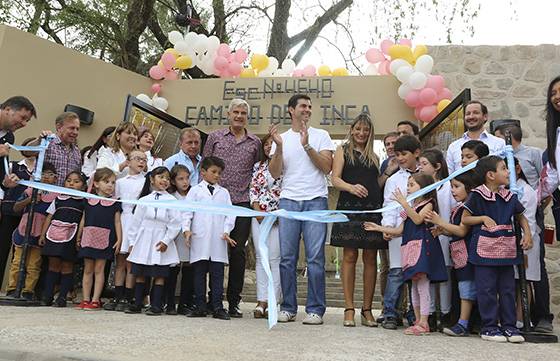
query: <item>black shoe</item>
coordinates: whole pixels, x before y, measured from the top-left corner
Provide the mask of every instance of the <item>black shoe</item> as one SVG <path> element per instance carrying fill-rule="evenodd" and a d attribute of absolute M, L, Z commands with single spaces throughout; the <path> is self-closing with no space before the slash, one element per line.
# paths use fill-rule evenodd
<path fill-rule="evenodd" d="M 441 321 L 439 326 L 440 332 L 443 332 L 443 329 L 446 328 L 452 327 L 453 325 L 451 321 L 451 314 L 449 313 L 445 314 L 442 314 L 441 317 Z"/>
<path fill-rule="evenodd" d="M 177 308 L 177 313 L 180 315 L 186 315 L 190 312 L 189 307 L 188 305 L 184 304 L 179 304 Z"/>
<path fill-rule="evenodd" d="M 23 298 L 27 301 L 32 301 L 34 300 L 34 296 L 33 292 L 23 292 L 22 294 L 22 298 Z"/>
<path fill-rule="evenodd" d="M 52 306 L 53 302 L 52 298 L 43 298 L 40 303 L 40 306 Z"/>
<path fill-rule="evenodd" d="M 142 312 L 142 306 L 138 306 L 134 304 L 132 304 L 128 306 L 128 307 L 124 312 L 128 314 L 138 314 Z"/>
<path fill-rule="evenodd" d="M 213 316 L 213 318 L 224 320 L 230 320 L 230 315 L 227 314 L 224 308 L 214 311 Z"/>
<path fill-rule="evenodd" d="M 397 329 L 397 322 L 396 318 L 392 317 L 385 317 L 384 321 L 382 322 L 382 326 L 384 329 L 395 330 Z"/>
<path fill-rule="evenodd" d="M 204 310 L 202 310 L 197 308 L 193 310 L 192 311 L 192 312 L 188 314 L 187 313 L 187 317 L 194 318 L 205 317 L 207 316 L 207 312 Z"/>
<path fill-rule="evenodd" d="M 171 306 L 166 306 L 165 314 L 166 313 L 168 315 L 177 315 L 178 313 L 176 309 L 175 305 Z"/>
<path fill-rule="evenodd" d="M 6 297 L 15 298 L 16 294 L 16 290 L 10 290 L 12 291 L 8 291 L 6 294 Z"/>
<path fill-rule="evenodd" d="M 162 309 L 157 307 L 151 306 L 145 313 L 146 315 L 153 316 L 159 316 L 163 314 L 163 313 Z"/>
<path fill-rule="evenodd" d="M 104 306 L 103 304 L 103 309 L 107 311 L 115 311 L 118 303 L 118 301 L 114 299 L 112 301 L 107 303 Z"/>
<path fill-rule="evenodd" d="M 124 312 L 129 306 L 130 305 L 128 301 L 124 300 L 120 300 L 116 303 L 115 307 L 115 311 L 120 312 Z"/>
<path fill-rule="evenodd" d="M 62 298 L 57 298 L 55 302 L 51 305 L 54 307 L 61 308 L 67 307 L 67 303 L 66 299 Z"/>
<path fill-rule="evenodd" d="M 231 316 L 233 318 L 242 318 L 243 316 L 243 314 L 238 305 L 233 305 L 229 307 L 229 312 L 228 310 L 229 316 Z"/>
<path fill-rule="evenodd" d="M 436 332 L 438 328 L 437 322 L 437 318 L 436 314 L 430 314 L 428 318 L 428 323 L 430 331 L 431 332 Z"/>
<path fill-rule="evenodd" d="M 395 320 L 397 326 L 400 327 L 404 326 L 404 322 L 402 318 L 401 317 L 397 317 Z M 415 323 L 413 322 L 410 324 L 412 325 Z M 407 320 L 407 322 L 411 322 L 409 321 Z"/>

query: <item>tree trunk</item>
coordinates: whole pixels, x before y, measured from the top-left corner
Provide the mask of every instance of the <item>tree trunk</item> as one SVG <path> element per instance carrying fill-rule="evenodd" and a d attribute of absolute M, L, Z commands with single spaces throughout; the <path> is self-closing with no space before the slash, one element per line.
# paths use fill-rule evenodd
<path fill-rule="evenodd" d="M 289 40 L 287 27 L 290 9 L 291 7 L 291 0 L 277 0 L 275 6 L 275 10 L 269 45 L 267 53 L 269 56 L 273 56 L 281 63 L 286 57 L 291 47 Z"/>
<path fill-rule="evenodd" d="M 121 66 L 129 70 L 136 71 L 140 60 L 139 42 L 139 38 L 146 28 L 149 21 L 154 10 L 154 6 L 155 0 L 133 0 L 130 4 L 127 16 L 127 30 L 121 54 L 122 64 Z"/>

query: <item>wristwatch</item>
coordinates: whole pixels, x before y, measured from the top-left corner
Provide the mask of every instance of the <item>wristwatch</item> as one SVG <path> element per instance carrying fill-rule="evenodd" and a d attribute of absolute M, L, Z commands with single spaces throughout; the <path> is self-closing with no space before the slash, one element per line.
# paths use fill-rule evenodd
<path fill-rule="evenodd" d="M 314 149 L 308 144 L 304 145 L 303 147 L 306 152 L 312 149 Z"/>

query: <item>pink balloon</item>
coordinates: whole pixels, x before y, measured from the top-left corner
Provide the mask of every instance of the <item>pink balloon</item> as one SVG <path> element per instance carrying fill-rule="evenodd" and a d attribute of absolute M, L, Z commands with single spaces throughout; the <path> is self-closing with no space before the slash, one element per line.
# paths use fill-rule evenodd
<path fill-rule="evenodd" d="M 404 45 L 407 46 L 412 47 L 412 41 L 410 39 L 402 38 L 404 39 L 400 39 L 399 42 L 400 45 Z"/>
<path fill-rule="evenodd" d="M 378 49 L 374 48 L 370 48 L 366 53 L 366 58 L 369 63 L 374 64 L 384 61 L 386 59 L 382 52 Z"/>
<path fill-rule="evenodd" d="M 428 75 L 428 79 L 426 84 L 425 86 L 426 88 L 430 88 L 434 90 L 438 93 L 442 91 L 445 85 L 445 79 L 440 75 Z"/>
<path fill-rule="evenodd" d="M 234 56 L 234 60 L 239 63 L 243 63 L 247 58 L 248 56 L 247 52 L 243 49 L 239 49 L 235 52 Z"/>
<path fill-rule="evenodd" d="M 164 53 L 161 58 L 161 60 L 166 69 L 167 70 L 171 70 L 175 64 L 176 60 L 175 56 L 171 53 Z"/>
<path fill-rule="evenodd" d="M 223 43 L 219 45 L 217 52 L 218 55 L 221 56 L 226 57 L 229 53 L 230 55 L 231 51 L 229 45 L 225 43 Z"/>
<path fill-rule="evenodd" d="M 390 61 L 388 60 L 384 60 L 384 61 L 380 63 L 378 67 L 378 71 L 380 75 L 386 75 L 390 74 Z"/>
<path fill-rule="evenodd" d="M 419 96 L 421 91 L 417 90 L 411 90 L 408 94 L 405 99 L 405 102 L 409 107 L 414 108 L 418 107 L 421 103 Z"/>
<path fill-rule="evenodd" d="M 443 88 L 443 90 L 442 91 L 438 93 L 438 97 L 437 100 L 439 101 L 445 99 L 447 99 L 452 100 L 453 98 L 452 92 L 447 88 Z"/>
<path fill-rule="evenodd" d="M 430 122 L 437 114 L 437 109 L 436 105 L 432 105 L 428 106 L 422 107 L 419 113 L 419 119 L 424 122 Z"/>
<path fill-rule="evenodd" d="M 415 108 L 414 113 L 416 119 L 420 120 L 420 112 L 423 107 L 419 106 Z"/>
<path fill-rule="evenodd" d="M 166 80 L 176 80 L 178 78 L 178 74 L 174 71 L 172 70 L 170 70 L 166 72 L 164 77 L 165 77 Z"/>
<path fill-rule="evenodd" d="M 214 62 L 214 66 L 216 70 L 221 70 L 225 69 L 228 65 L 228 60 L 224 57 L 219 55 L 215 58 Z"/>
<path fill-rule="evenodd" d="M 154 93 L 158 93 L 160 92 L 162 87 L 161 84 L 157 83 L 154 83 L 151 87 L 152 92 Z"/>
<path fill-rule="evenodd" d="M 430 88 L 422 88 L 424 89 L 420 90 L 419 98 L 422 104 L 423 105 L 427 106 L 432 105 L 436 102 L 437 98 L 437 94 L 435 90 Z"/>
<path fill-rule="evenodd" d="M 388 39 L 386 39 L 382 41 L 380 45 L 381 51 L 386 55 L 388 55 L 389 51 L 389 49 L 393 44 L 394 46 L 394 42 Z"/>
<path fill-rule="evenodd" d="M 242 70 L 242 65 L 239 63 L 235 62 L 231 62 L 226 69 L 231 76 L 238 76 L 241 74 Z"/>
<path fill-rule="evenodd" d="M 300 77 L 304 76 L 303 71 L 302 69 L 295 69 L 292 74 L 293 77 Z"/>
<path fill-rule="evenodd" d="M 149 73 L 150 77 L 155 80 L 160 80 L 164 77 L 166 73 L 166 69 L 163 68 L 157 65 L 150 67 Z"/>
<path fill-rule="evenodd" d="M 307 77 L 315 76 L 316 74 L 316 68 L 312 65 L 308 65 L 304 67 L 303 71 L 303 75 Z"/>

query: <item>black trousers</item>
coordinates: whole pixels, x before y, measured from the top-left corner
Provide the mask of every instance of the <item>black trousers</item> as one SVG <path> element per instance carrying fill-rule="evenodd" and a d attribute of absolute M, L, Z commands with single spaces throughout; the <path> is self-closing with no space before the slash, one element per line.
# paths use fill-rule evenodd
<path fill-rule="evenodd" d="M 213 312 L 223 308 L 222 300 L 224 276 L 224 263 L 205 260 L 201 260 L 192 264 L 194 271 L 196 305 L 198 309 L 206 311 L 207 309 L 206 294 L 207 274 L 210 273 L 210 284 L 211 294 L 210 305 Z"/>
<path fill-rule="evenodd" d="M 165 304 L 169 307 L 175 307 L 175 292 L 179 273 L 181 273 L 181 281 L 179 301 L 179 305 L 184 305 L 193 306 L 195 297 L 194 288 L 194 268 L 189 264 L 183 264 L 170 268 L 170 276 L 165 280 L 165 286 L 164 290 L 165 298 Z"/>
<path fill-rule="evenodd" d="M 21 216 L 15 216 L 2 214 L 0 221 L 0 287 L 4 278 L 4 273 L 6 266 L 8 262 L 8 258 L 12 247 L 12 235 L 14 231 L 17 227 L 20 221 Z"/>
<path fill-rule="evenodd" d="M 251 228 L 251 217 L 237 217 L 234 228 L 230 234 L 230 237 L 236 241 L 237 245 L 235 246 L 229 246 L 229 270 L 227 291 L 226 296 L 229 304 L 233 306 L 238 304 L 241 300 L 241 293 L 243 289 L 246 260 L 246 251 L 245 247 L 248 240 Z M 251 208 L 249 202 L 244 202 L 235 204 L 235 205 L 247 208 Z"/>
<path fill-rule="evenodd" d="M 537 225 L 541 228 L 540 239 L 540 261 L 541 279 L 537 282 L 532 282 L 534 293 L 533 307 L 531 307 L 531 318 L 535 326 L 540 320 L 545 319 L 551 322 L 553 321 L 554 316 L 550 311 L 550 289 L 549 280 L 544 259 L 545 257 L 544 230 L 544 213 L 541 207 L 538 207 L 536 219 Z M 553 195 L 553 199 L 554 199 L 552 208 L 557 230 L 557 238 L 560 233 L 560 202 L 556 200 L 560 198 L 560 193 L 557 189 Z"/>

